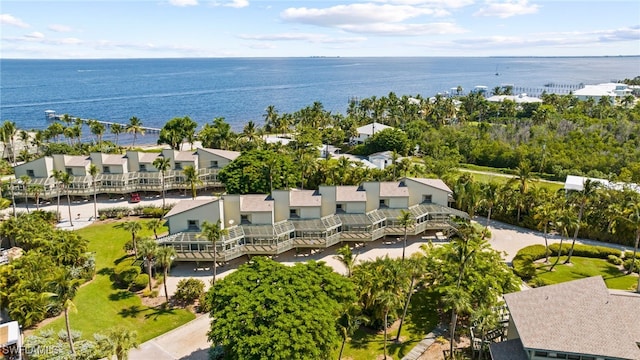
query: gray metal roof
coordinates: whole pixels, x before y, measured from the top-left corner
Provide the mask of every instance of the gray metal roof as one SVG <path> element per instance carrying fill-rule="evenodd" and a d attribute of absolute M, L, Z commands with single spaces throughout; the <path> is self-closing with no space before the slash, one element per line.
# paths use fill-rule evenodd
<path fill-rule="evenodd" d="M 291 220 L 294 226 L 296 231 L 329 231 L 337 228 L 342 225 L 340 218 L 336 215 L 332 215 L 317 219 L 309 219 Z"/>
<path fill-rule="evenodd" d="M 242 225 L 244 231 L 245 237 L 277 237 L 293 232 L 295 229 L 293 223 L 287 220 L 276 223 L 272 225 Z"/>

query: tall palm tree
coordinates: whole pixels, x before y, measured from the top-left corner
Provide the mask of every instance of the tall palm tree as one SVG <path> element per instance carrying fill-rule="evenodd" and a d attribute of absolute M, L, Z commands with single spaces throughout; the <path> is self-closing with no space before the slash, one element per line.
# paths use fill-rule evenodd
<path fill-rule="evenodd" d="M 408 229 L 409 226 L 413 225 L 414 221 L 415 221 L 410 211 L 401 210 L 401 214 L 398 217 L 399 224 L 403 226 L 404 228 L 404 236 L 402 254 L 402 262 L 404 262 L 405 258 L 405 250 L 407 245 Z"/>
<path fill-rule="evenodd" d="M 60 192 L 61 182 L 63 171 L 59 170 L 53 170 L 53 176 L 56 181 L 56 185 L 55 183 L 56 188 L 57 198 L 56 213 L 56 217 L 59 222 L 61 218 L 59 207 L 60 207 Z"/>
<path fill-rule="evenodd" d="M 212 268 L 213 274 L 212 285 L 214 285 L 216 280 L 217 272 L 217 244 L 222 238 L 224 236 L 228 234 L 228 230 L 221 227 L 221 223 L 219 220 L 215 223 L 213 223 L 206 221 L 203 222 L 201 232 L 197 236 L 197 237 L 206 239 L 212 243 L 213 247 L 213 263 Z"/>
<path fill-rule="evenodd" d="M 408 309 L 415 286 L 420 278 L 424 276 L 426 266 L 425 261 L 426 260 L 425 256 L 419 253 L 414 253 L 408 260 L 405 265 L 410 277 L 410 283 L 408 288 L 402 315 L 400 319 L 398 330 L 395 341 L 398 342 L 400 341 L 401 332 L 402 328 Z"/>
<path fill-rule="evenodd" d="M 533 217 L 536 222 L 538 229 L 542 229 L 544 237 L 545 245 L 545 263 L 549 263 L 548 233 L 548 228 L 554 219 L 555 213 L 555 209 L 551 203 L 544 203 L 535 208 L 535 212 Z"/>
<path fill-rule="evenodd" d="M 489 228 L 492 213 L 495 202 L 498 195 L 498 185 L 493 182 L 486 184 L 482 187 L 481 194 L 481 198 L 477 204 L 486 206 L 487 210 L 487 219 L 485 225 L 485 229 L 483 232 L 483 238 L 487 232 Z"/>
<path fill-rule="evenodd" d="M 336 250 L 337 255 L 334 256 L 334 258 L 342 263 L 346 267 L 347 271 L 347 277 L 351 277 L 352 271 L 355 265 L 357 259 L 357 255 L 354 255 L 349 245 L 344 245 Z"/>
<path fill-rule="evenodd" d="M 443 300 L 448 306 L 452 314 L 450 328 L 450 343 L 449 348 L 450 359 L 454 359 L 455 332 L 458 319 L 458 314 L 469 311 L 471 307 L 470 293 L 465 289 L 458 287 L 447 287 L 445 290 L 445 294 Z"/>
<path fill-rule="evenodd" d="M 128 360 L 128 353 L 131 348 L 138 348 L 137 332 L 123 327 L 117 327 L 115 328 L 111 328 L 107 333 L 108 344 L 107 353 L 110 356 L 116 355 L 117 360 Z"/>
<path fill-rule="evenodd" d="M 73 178 L 69 173 L 65 172 L 61 172 L 60 178 L 59 180 L 65 190 L 66 196 L 67 197 L 68 211 L 70 226 L 74 226 L 72 221 L 71 206 L 69 188 L 72 182 Z"/>
<path fill-rule="evenodd" d="M 22 184 L 24 195 L 25 204 L 27 212 L 27 213 L 31 212 L 29 211 L 28 202 L 28 191 L 29 183 L 31 182 L 31 178 L 27 175 L 24 175 L 20 176 L 20 183 Z"/>
<path fill-rule="evenodd" d="M 16 153 L 14 143 L 14 139 L 17 132 L 18 131 L 15 122 L 10 121 L 6 119 L 0 129 L 1 133 L 2 140 L 4 144 L 3 157 L 4 159 L 6 150 L 9 144 L 10 145 L 13 162 L 12 163 L 14 166 L 16 163 Z"/>
<path fill-rule="evenodd" d="M 134 250 L 135 257 L 137 258 L 138 254 L 137 244 L 136 237 L 138 232 L 142 230 L 142 226 L 140 222 L 134 221 L 127 221 L 123 223 L 122 222 L 121 228 L 131 233 L 132 238 L 132 242 Z"/>
<path fill-rule="evenodd" d="M 192 199 L 196 199 L 197 195 L 197 191 L 196 186 L 201 183 L 201 181 L 198 176 L 198 174 L 196 170 L 193 166 L 186 166 L 183 171 L 183 173 L 185 176 L 185 182 L 190 186 L 192 197 Z"/>
<path fill-rule="evenodd" d="M 157 262 L 162 266 L 163 270 L 163 282 L 166 300 L 169 304 L 170 298 L 167 288 L 167 282 L 168 272 L 170 268 L 172 263 L 176 256 L 176 252 L 174 248 L 170 246 L 163 246 L 158 249 L 156 257 L 157 257 Z"/>
<path fill-rule="evenodd" d="M 549 271 L 553 271 L 553 270 L 558 263 L 562 254 L 562 249 L 563 241 L 565 237 L 569 238 L 569 231 L 576 226 L 576 219 L 575 215 L 567 209 L 561 209 L 558 214 L 555 226 L 560 232 L 561 236 L 559 247 L 559 249 L 556 260 L 550 268 Z"/>
<path fill-rule="evenodd" d="M 97 176 L 99 172 L 98 168 L 94 163 L 90 164 L 88 172 L 92 179 L 93 192 L 94 204 L 94 220 L 97 219 Z"/>
<path fill-rule="evenodd" d="M 74 346 L 69 319 L 69 311 L 76 311 L 76 307 L 72 300 L 75 295 L 77 290 L 81 283 L 81 279 L 75 279 L 69 270 L 65 269 L 52 281 L 51 285 L 53 289 L 53 293 L 63 305 L 66 326 L 67 336 L 70 348 L 72 354 L 75 355 L 75 351 Z"/>
<path fill-rule="evenodd" d="M 115 144 L 116 148 L 118 148 L 119 136 L 123 131 L 124 129 L 122 125 L 118 123 L 112 123 L 110 127 L 110 131 L 114 136 L 115 134 Z"/>
<path fill-rule="evenodd" d="M 640 241 L 640 198 L 636 197 L 636 198 L 628 202 L 625 207 L 621 215 L 615 217 L 614 222 L 611 227 L 614 229 L 616 224 L 621 222 L 625 223 L 630 226 L 635 230 L 635 234 L 634 249 L 632 255 L 632 260 L 628 274 L 633 273 L 634 267 L 636 261 L 636 256 L 638 249 Z M 639 281 L 638 288 L 638 292 L 640 292 L 640 279 Z"/>
<path fill-rule="evenodd" d="M 40 184 L 31 184 L 29 187 L 29 191 L 34 197 L 36 206 L 36 210 L 39 210 L 40 195 L 42 194 L 44 190 L 44 186 Z"/>
<path fill-rule="evenodd" d="M 584 209 L 587 203 L 595 199 L 598 195 L 598 190 L 600 187 L 600 183 L 587 179 L 583 185 L 583 190 L 578 192 L 579 211 L 574 233 L 573 235 L 572 244 L 565 264 L 570 263 L 574 248 L 577 237 L 579 232 L 582 219 L 584 213 Z"/>
<path fill-rule="evenodd" d="M 144 136 L 145 132 L 144 128 L 143 128 L 141 120 L 134 116 L 129 119 L 129 123 L 126 127 L 126 131 L 127 133 L 131 133 L 133 134 L 133 138 L 132 147 L 134 147 L 138 135 Z"/>
<path fill-rule="evenodd" d="M 398 304 L 399 299 L 392 291 L 385 290 L 378 294 L 377 298 L 377 302 L 382 306 L 384 314 L 384 343 L 383 347 L 384 351 L 384 355 L 383 359 L 387 360 L 387 341 L 388 327 L 389 327 L 388 323 L 389 315 L 394 309 Z"/>
<path fill-rule="evenodd" d="M 166 207 L 166 202 L 165 181 L 165 177 L 166 171 L 170 168 L 171 164 L 171 160 L 162 156 L 155 158 L 152 164 L 161 174 L 162 197 L 163 201 L 162 206 L 164 210 Z"/>
<path fill-rule="evenodd" d="M 158 246 L 156 242 L 152 239 L 148 238 L 143 238 L 140 242 L 138 250 L 139 250 L 144 260 L 147 271 L 148 278 L 149 292 L 153 291 L 152 290 L 152 267 L 158 250 Z"/>
<path fill-rule="evenodd" d="M 161 219 L 159 218 L 155 218 L 151 220 L 146 224 L 147 229 L 152 230 L 154 234 L 155 239 L 158 239 L 157 231 L 161 229 L 163 227 L 164 223 L 165 222 Z"/>

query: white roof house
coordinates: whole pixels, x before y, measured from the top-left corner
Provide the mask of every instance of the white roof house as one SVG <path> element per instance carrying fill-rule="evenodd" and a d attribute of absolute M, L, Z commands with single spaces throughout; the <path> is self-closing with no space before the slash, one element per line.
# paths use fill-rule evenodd
<path fill-rule="evenodd" d="M 487 101 L 492 102 L 502 102 L 508 100 L 515 102 L 516 104 L 527 103 L 542 103 L 543 101 L 542 99 L 535 97 L 530 97 L 525 93 L 517 95 L 494 95 L 488 98 L 487 97 Z"/>
<path fill-rule="evenodd" d="M 584 183 L 588 180 L 599 183 L 603 188 L 608 189 L 617 190 L 630 189 L 640 193 L 640 185 L 635 183 L 613 182 L 605 179 L 584 177 L 580 176 L 568 175 L 565 181 L 564 189 L 567 191 L 573 190 L 574 191 L 582 191 L 584 188 Z"/>
<path fill-rule="evenodd" d="M 393 151 L 384 151 L 380 152 L 374 153 L 368 156 L 368 161 L 374 164 L 377 168 L 382 170 L 389 166 L 393 164 Z M 398 156 L 396 162 L 400 161 L 404 157 Z"/>
<path fill-rule="evenodd" d="M 364 143 L 365 141 L 376 133 L 386 129 L 394 128 L 380 123 L 374 122 L 357 128 L 357 136 L 352 138 L 351 139 L 351 143 L 355 143 L 357 144 Z"/>
<path fill-rule="evenodd" d="M 574 91 L 573 95 L 580 100 L 586 100 L 592 97 L 594 100 L 598 100 L 602 97 L 608 97 L 613 102 L 617 98 L 621 98 L 632 93 L 632 89 L 630 89 L 628 85 L 620 83 L 602 83 L 604 84 L 591 85 L 587 85 L 583 88 Z"/>

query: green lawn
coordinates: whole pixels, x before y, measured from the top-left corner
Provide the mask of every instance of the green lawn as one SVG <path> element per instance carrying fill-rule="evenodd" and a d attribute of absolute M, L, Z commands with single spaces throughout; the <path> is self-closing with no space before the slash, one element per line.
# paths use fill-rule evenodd
<path fill-rule="evenodd" d="M 625 275 L 625 272 L 621 271 L 614 265 L 609 263 L 605 260 L 601 259 L 578 257 L 572 257 L 572 265 L 567 265 L 561 264 L 566 260 L 566 256 L 562 256 L 557 266 L 555 267 L 553 272 L 549 272 L 548 270 L 556 259 L 555 257 L 550 258 L 551 264 L 538 267 L 537 277 L 549 284 L 553 284 L 600 275 L 603 277 L 608 288 L 612 289 L 629 290 L 635 289 L 638 280 L 637 276 Z"/>
<path fill-rule="evenodd" d="M 97 273 L 94 280 L 81 287 L 73 301 L 77 308 L 77 313 L 70 313 L 70 322 L 73 329 L 82 331 L 83 337 L 91 338 L 93 333 L 103 332 L 108 328 L 118 325 L 138 331 L 138 341 L 143 342 L 166 332 L 195 318 L 195 314 L 183 309 L 164 309 L 160 307 L 154 308 L 143 306 L 140 298 L 129 291 L 115 288 L 110 280 L 110 276 L 117 262 L 128 259 L 122 247 L 130 238 L 130 233 L 115 227 L 116 223 L 100 223 L 78 230 L 79 234 L 90 241 L 89 250 L 96 254 L 96 267 Z M 57 330 L 65 328 L 64 318 L 60 317 L 42 328 Z M 144 227 L 140 236 L 153 236 L 152 232 Z"/>
<path fill-rule="evenodd" d="M 426 289 L 422 289 L 413 295 L 411 301 L 406 319 L 401 333 L 402 343 L 397 344 L 393 341 L 397 333 L 397 327 L 388 333 L 387 352 L 395 359 L 400 359 L 406 355 L 410 351 L 423 339 L 425 335 L 435 328 L 438 322 L 436 301 L 433 294 Z M 362 359 L 374 359 L 379 355 L 383 355 L 384 333 L 377 333 L 365 328 L 360 328 L 346 345 L 343 354 L 343 358 Z M 339 351 L 339 346 L 333 357 L 337 358 Z"/>

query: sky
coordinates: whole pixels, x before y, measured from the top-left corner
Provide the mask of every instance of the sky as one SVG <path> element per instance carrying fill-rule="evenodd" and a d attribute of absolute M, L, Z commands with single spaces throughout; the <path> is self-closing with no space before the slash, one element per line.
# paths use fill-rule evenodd
<path fill-rule="evenodd" d="M 78 0 L 57 1 L 1 0 L 0 5 L 0 58 L 61 59 L 76 58 L 164 58 L 209 57 L 296 57 L 325 56 L 329 57 L 418 56 L 596 56 L 640 55 L 640 1 L 632 0 L 597 1 L 583 0 L 350 0 L 343 1 L 306 0 L 294 1 L 245 0 L 120 0 L 112 1 Z"/>

